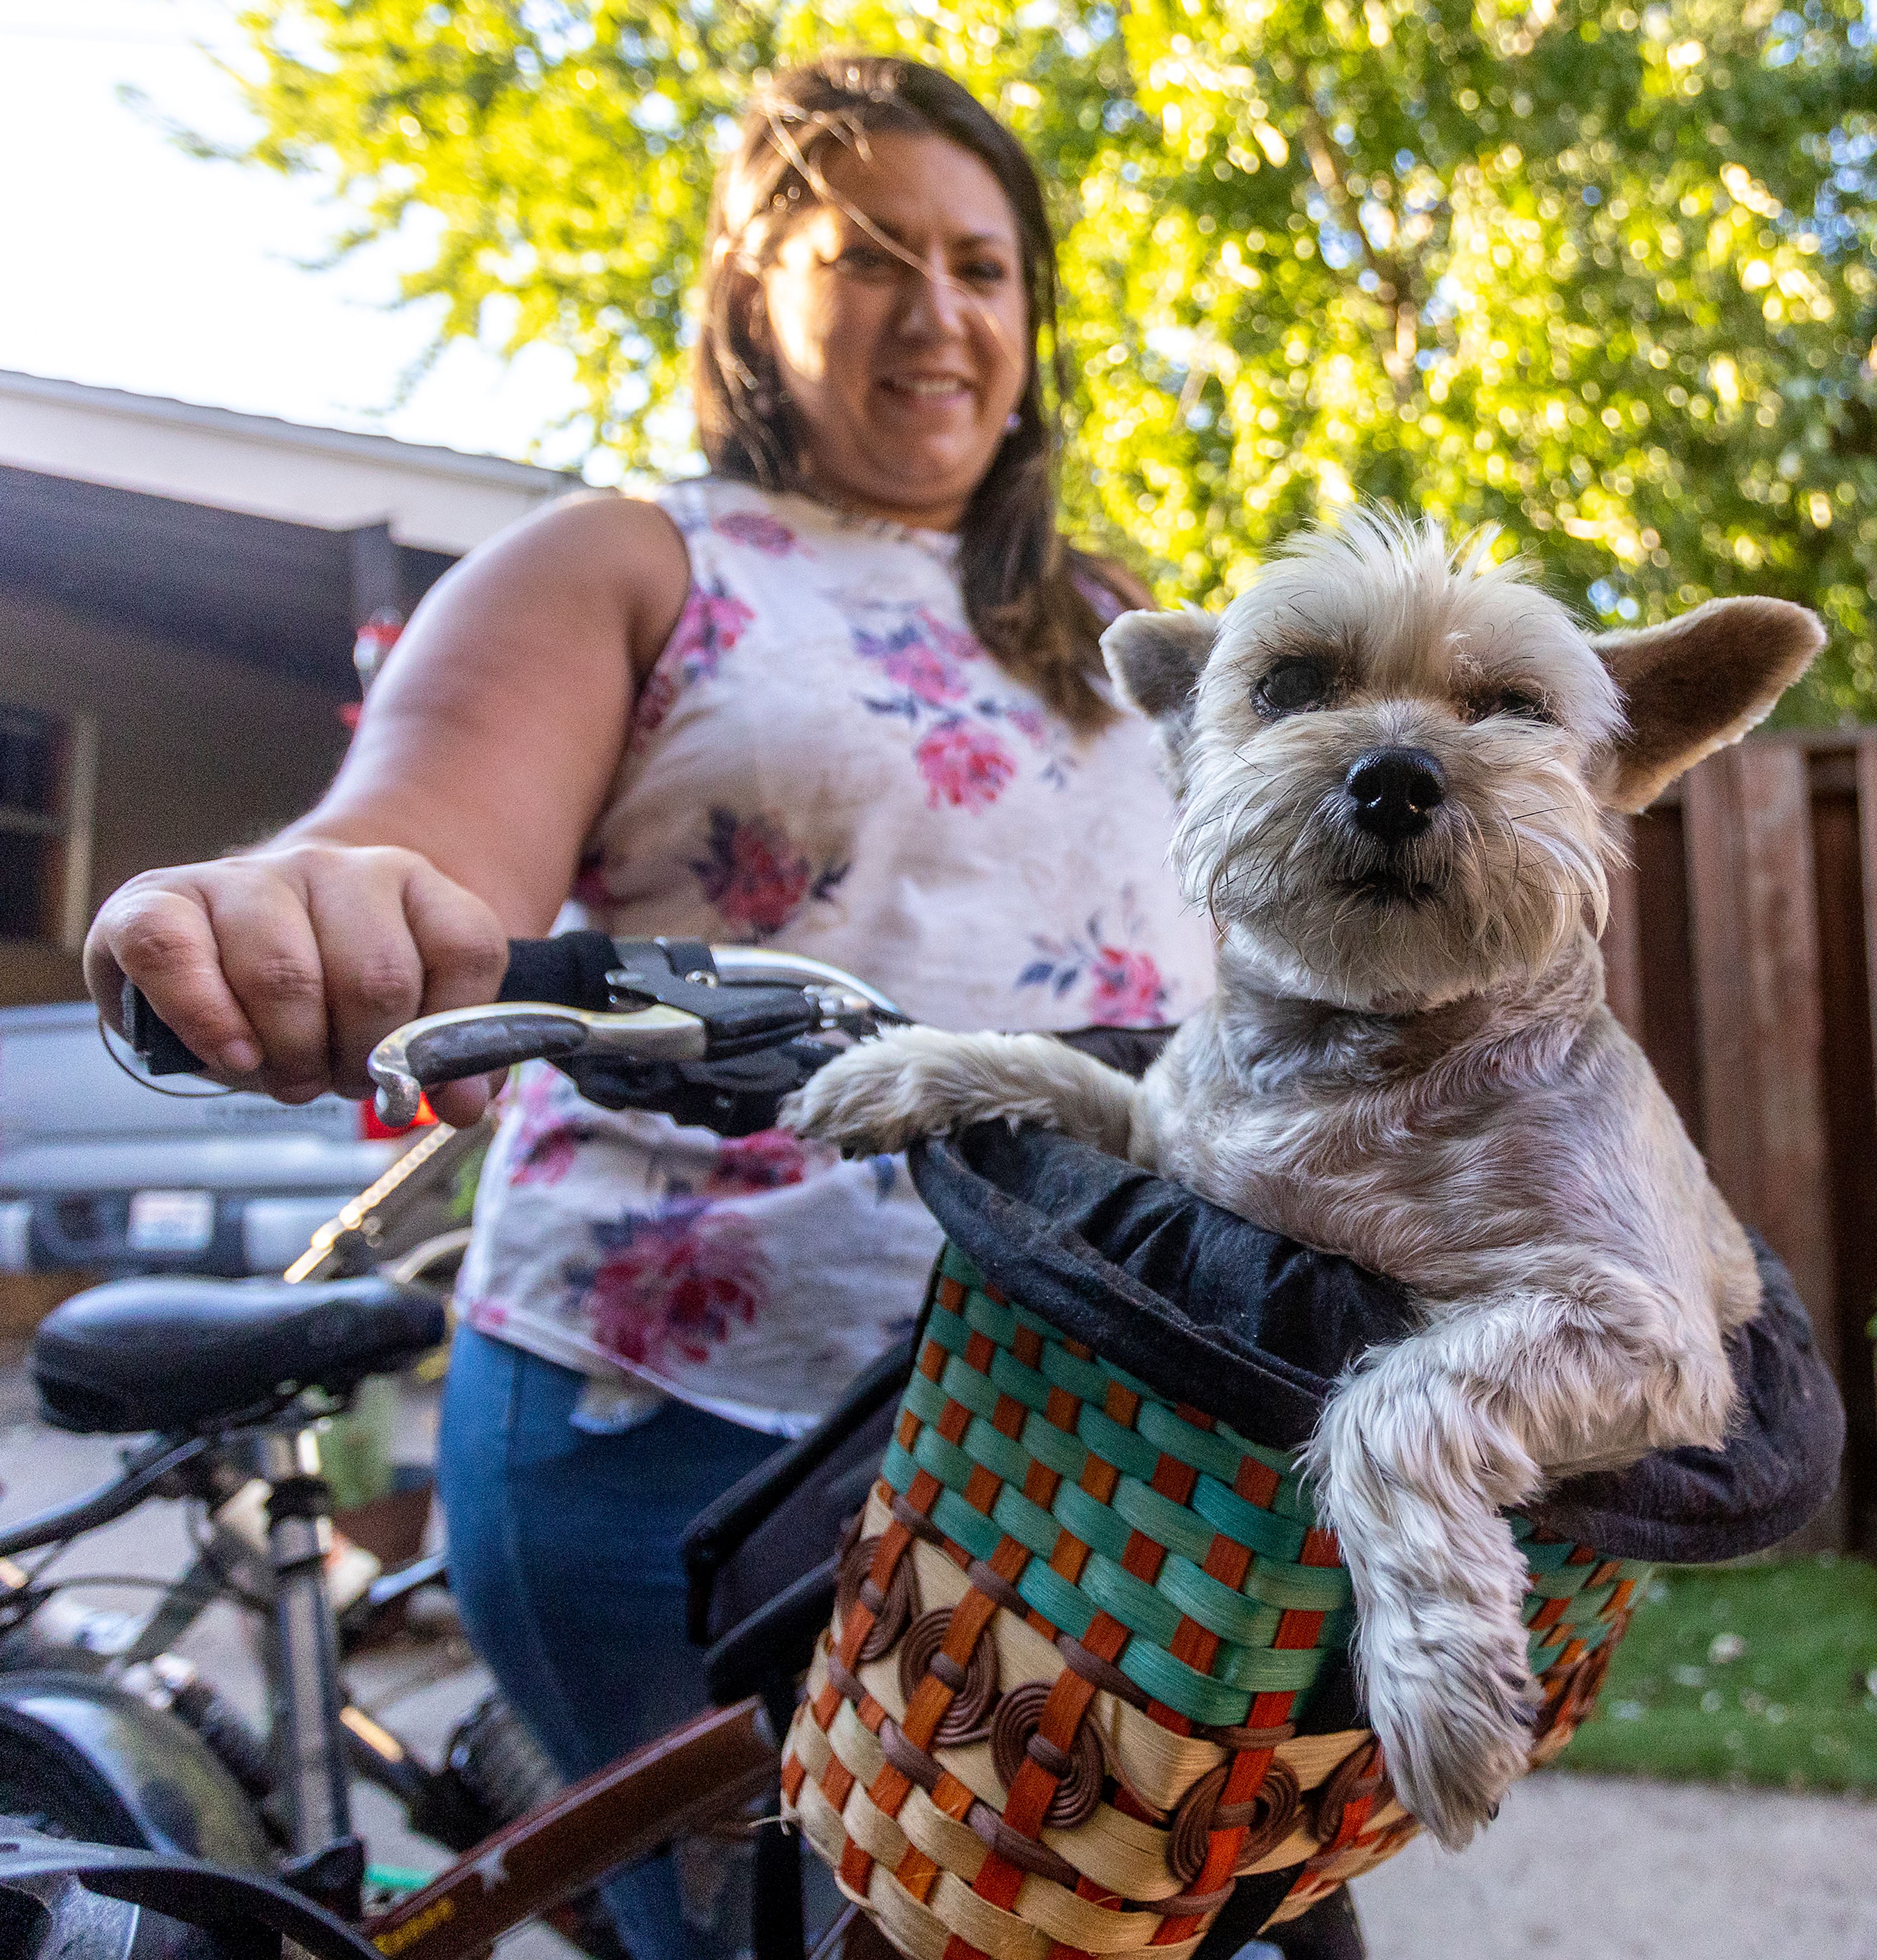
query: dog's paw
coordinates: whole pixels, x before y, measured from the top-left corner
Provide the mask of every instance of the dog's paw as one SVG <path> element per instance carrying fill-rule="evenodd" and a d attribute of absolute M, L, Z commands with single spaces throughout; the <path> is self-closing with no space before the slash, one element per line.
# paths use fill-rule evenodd
<path fill-rule="evenodd" d="M 975 1112 L 963 1106 L 956 1070 L 948 1066 L 945 1045 L 967 1039 L 917 1028 L 892 1031 L 851 1048 L 826 1067 L 782 1103 L 779 1121 L 784 1128 L 854 1153 L 896 1152 L 921 1137 L 943 1134 Z"/>
<path fill-rule="evenodd" d="M 1527 1770 L 1541 1697 L 1527 1662 L 1522 1628 L 1514 1639 L 1482 1621 L 1477 1607 L 1443 1600 L 1420 1604 L 1408 1640 L 1392 1647 L 1372 1638 L 1366 1642 L 1364 1673 L 1370 1720 L 1384 1747 L 1390 1776 L 1401 1802 L 1445 1847 L 1457 1850 L 1494 1816 L 1506 1790 Z"/>

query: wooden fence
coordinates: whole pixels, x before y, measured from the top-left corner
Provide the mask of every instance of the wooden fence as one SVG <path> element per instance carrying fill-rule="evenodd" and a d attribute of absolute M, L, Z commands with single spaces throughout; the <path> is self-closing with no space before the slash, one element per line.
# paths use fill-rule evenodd
<path fill-rule="evenodd" d="M 1838 1502 L 1802 1542 L 1877 1552 L 1877 1406 L 1866 1324 L 1877 1306 L 1877 1078 L 1874 1078 L 1872 971 L 1877 971 L 1877 730 L 1758 736 L 1706 762 L 1629 826 L 1631 863 L 1615 880 L 1605 947 L 1611 1006 L 1644 1047 L 1724 1194 L 1744 1220 L 1760 1230 L 1789 1265 L 1847 1405 L 1847 1457 Z"/>

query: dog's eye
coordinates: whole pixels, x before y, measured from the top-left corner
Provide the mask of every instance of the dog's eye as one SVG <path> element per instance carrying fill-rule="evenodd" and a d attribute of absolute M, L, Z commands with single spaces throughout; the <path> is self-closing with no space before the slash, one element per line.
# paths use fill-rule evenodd
<path fill-rule="evenodd" d="M 1322 705 L 1328 693 L 1328 676 L 1322 662 L 1307 657 L 1290 657 L 1277 661 L 1255 686 L 1255 697 L 1258 705 L 1273 714 L 1288 714 Z"/>
<path fill-rule="evenodd" d="M 1478 698 L 1472 705 L 1471 719 L 1478 720 L 1497 714 L 1507 714 L 1540 723 L 1552 723 L 1555 718 L 1542 696 L 1529 689 L 1511 688 Z"/>

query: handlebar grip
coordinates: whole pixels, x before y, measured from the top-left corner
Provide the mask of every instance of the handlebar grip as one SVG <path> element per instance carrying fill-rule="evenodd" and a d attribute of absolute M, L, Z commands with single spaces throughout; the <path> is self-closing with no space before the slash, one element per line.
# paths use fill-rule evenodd
<path fill-rule="evenodd" d="M 613 941 L 603 933 L 581 930 L 546 939 L 510 940 L 508 966 L 496 997 L 498 1001 L 533 1001 L 600 1012 L 609 1004 L 605 975 L 618 963 Z M 128 1038 L 147 1074 L 206 1074 L 208 1067 L 155 1013 L 142 991 L 127 979 L 122 998 L 122 1022 Z M 492 1068 L 504 1064 L 493 1059 L 485 1066 Z"/>

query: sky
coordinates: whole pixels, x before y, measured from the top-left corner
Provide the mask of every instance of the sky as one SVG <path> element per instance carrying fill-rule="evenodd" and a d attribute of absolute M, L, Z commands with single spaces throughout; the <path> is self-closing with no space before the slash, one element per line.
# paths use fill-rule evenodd
<path fill-rule="evenodd" d="M 549 347 L 531 348 L 511 365 L 480 345 L 457 343 L 397 407 L 399 378 L 428 345 L 436 315 L 426 307 L 392 308 L 399 268 L 395 245 L 374 248 L 332 270 L 307 269 L 339 226 L 339 212 L 315 183 L 187 156 L 119 91 L 138 89 L 156 111 L 222 142 L 240 138 L 253 126 L 232 87 L 201 46 L 236 63 L 243 54 L 230 0 L 0 0 L 0 368 L 561 466 L 578 461 L 581 438 L 549 431 L 577 406 L 568 358 Z"/>

